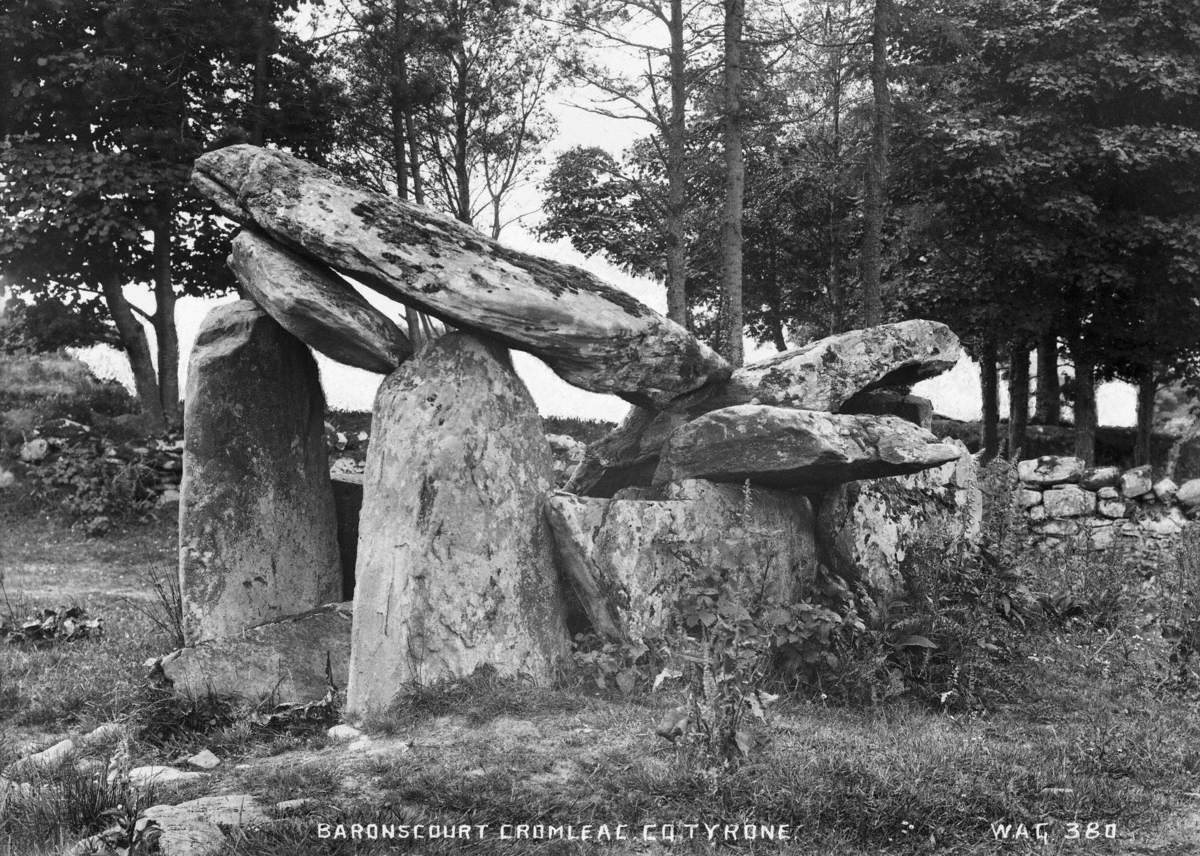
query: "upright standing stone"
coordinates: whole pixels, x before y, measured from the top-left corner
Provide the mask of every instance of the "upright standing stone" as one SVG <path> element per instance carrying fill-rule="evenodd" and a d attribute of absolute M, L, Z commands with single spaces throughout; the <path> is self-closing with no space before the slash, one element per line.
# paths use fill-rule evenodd
<path fill-rule="evenodd" d="M 183 475 L 180 506 L 180 573 L 185 638 L 189 645 L 206 640 L 237 636 L 247 628 L 340 600 L 341 576 L 333 498 L 323 437 L 324 400 L 315 363 L 308 349 L 248 300 L 213 308 L 200 328 L 190 359 L 185 399 Z"/>
<path fill-rule="evenodd" d="M 553 460 L 535 405 L 502 351 L 466 333 L 453 333 L 440 339 L 385 379 L 376 399 L 365 476 L 357 562 L 352 648 L 347 710 L 354 717 L 385 709 L 403 685 L 468 676 L 479 664 L 491 664 L 502 674 L 524 674 L 545 682 L 568 649 L 563 610 L 553 557 L 553 544 L 542 510 L 553 479 Z"/>

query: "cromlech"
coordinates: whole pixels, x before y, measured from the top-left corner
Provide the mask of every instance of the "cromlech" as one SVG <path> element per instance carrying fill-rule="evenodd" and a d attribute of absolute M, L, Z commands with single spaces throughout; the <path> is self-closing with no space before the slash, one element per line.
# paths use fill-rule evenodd
<path fill-rule="evenodd" d="M 548 684 L 569 653 L 571 633 L 586 631 L 629 643 L 671 622 L 672 584 L 688 566 L 720 567 L 784 605 L 804 598 L 815 580 L 832 572 L 883 594 L 898 588 L 904 551 L 931 530 L 969 546 L 979 538 L 981 507 L 973 459 L 958 441 L 940 441 L 929 431 L 930 404 L 910 393 L 911 386 L 955 365 L 960 342 L 943 323 L 912 320 L 839 334 L 737 369 L 688 331 L 584 270 L 507 249 L 448 217 L 358 187 L 293 155 L 237 144 L 201 156 L 191 178 L 195 188 L 242 226 L 228 261 L 246 298 L 213 308 L 197 337 L 188 368 L 179 528 L 185 648 L 162 659 L 163 672 L 177 687 L 247 693 L 264 687 L 319 698 L 329 681 L 345 690 L 345 714 L 352 720 L 385 711 L 402 687 L 468 676 L 481 666 Z M 634 406 L 623 424 L 587 448 L 563 490 L 555 489 L 554 458 L 534 402 L 510 363 L 509 348 L 533 353 L 573 386 L 623 397 Z M 347 364 L 385 375 L 374 403 L 370 448 L 361 478 L 330 474 L 322 428 L 324 397 L 310 348 Z M 360 296 L 339 273 L 446 324 L 453 332 L 418 343 Z"/>

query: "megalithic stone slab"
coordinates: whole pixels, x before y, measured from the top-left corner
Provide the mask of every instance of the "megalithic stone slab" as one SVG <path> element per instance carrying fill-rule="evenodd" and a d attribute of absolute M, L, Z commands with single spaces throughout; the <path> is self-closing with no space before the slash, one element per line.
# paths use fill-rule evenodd
<path fill-rule="evenodd" d="M 572 475 L 565 489 L 581 495 L 608 496 L 625 486 L 645 486 L 657 465 L 662 446 L 673 431 L 685 423 L 715 409 L 749 403 L 776 405 L 806 410 L 859 412 L 871 391 L 897 387 L 903 389 L 917 381 L 938 375 L 955 365 L 960 355 L 959 340 L 944 324 L 925 320 L 912 320 L 837 334 L 736 370 L 727 382 L 715 384 L 682 398 L 660 412 L 634 408 L 610 435 L 590 445 L 583 461 Z"/>
<path fill-rule="evenodd" d="M 525 387 L 512 370 L 504 350 L 463 332 L 442 337 L 383 381 L 376 400 L 366 466 L 358 548 L 351 664 L 346 710 L 354 717 L 384 710 L 404 685 L 464 677 L 486 663 L 504 675 L 524 674 L 545 683 L 568 650 L 563 604 L 553 557 L 553 542 L 542 510 L 553 479 L 553 459 L 538 413 Z"/>
<path fill-rule="evenodd" d="M 233 240 L 229 266 L 257 304 L 282 326 L 306 344 L 338 362 L 382 374 L 390 373 L 412 354 L 413 348 L 404 332 L 381 312 L 373 307 L 348 284 L 325 266 L 314 263 L 249 230 L 243 230 Z"/>
<path fill-rule="evenodd" d="M 324 402 L 316 365 L 308 349 L 250 301 L 239 301 L 215 307 L 202 322 L 190 357 L 185 397 L 183 473 L 180 506 L 180 579 L 186 644 L 238 636 L 247 628 L 340 600 L 342 586 L 333 497 L 323 436 Z"/>
<path fill-rule="evenodd" d="M 594 392 L 615 394 L 635 403 L 659 408 L 678 396 L 729 376 L 730 367 L 721 357 L 681 327 L 582 269 L 515 251 L 442 214 L 355 186 L 327 171 L 285 153 L 238 144 L 208 153 L 197 159 L 191 183 L 227 215 L 243 223 L 253 223 L 271 237 L 356 278 L 384 294 L 437 317 L 457 327 L 474 330 L 539 356 L 566 381 Z"/>
<path fill-rule="evenodd" d="M 761 405 L 741 405 L 714 411 L 685 424 L 670 437 L 654 479 L 657 484 L 691 478 L 738 483 L 749 480 L 751 484 L 816 492 L 844 482 L 914 473 L 958 459 L 962 449 L 939 441 L 929 432 L 898 417 L 833 414 Z"/>
<path fill-rule="evenodd" d="M 747 607 L 789 606 L 800 598 L 816 575 L 818 561 L 814 532 L 814 516 L 808 498 L 787 492 L 753 489 L 747 494 L 741 486 L 688 480 L 668 487 L 665 501 L 587 498 L 559 492 L 549 498 L 546 510 L 557 543 L 562 570 L 594 631 L 614 641 L 633 642 L 664 635 L 677 620 L 676 603 L 681 583 L 698 569 L 722 571 L 741 594 Z"/>

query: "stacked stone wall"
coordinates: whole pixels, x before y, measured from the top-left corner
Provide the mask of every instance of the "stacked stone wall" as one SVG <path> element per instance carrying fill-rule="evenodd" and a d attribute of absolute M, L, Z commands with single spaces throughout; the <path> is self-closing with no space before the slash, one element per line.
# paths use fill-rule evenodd
<path fill-rule="evenodd" d="M 1179 485 L 1169 478 L 1154 480 L 1149 465 L 1123 471 L 1115 467 L 1087 468 L 1080 458 L 1049 456 L 1019 462 L 1015 502 L 1024 523 L 1029 543 L 1040 550 L 1083 545 L 1092 550 L 1132 550 L 1150 560 L 1174 548 L 1183 532 L 1193 525 L 1200 512 L 1200 478 Z"/>

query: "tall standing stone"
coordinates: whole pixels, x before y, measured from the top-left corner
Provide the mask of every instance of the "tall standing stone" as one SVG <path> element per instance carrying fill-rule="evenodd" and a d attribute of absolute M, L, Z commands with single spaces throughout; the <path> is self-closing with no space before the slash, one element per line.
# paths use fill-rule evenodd
<path fill-rule="evenodd" d="M 249 301 L 238 301 L 213 308 L 202 324 L 190 357 L 185 402 L 183 475 L 180 506 L 180 573 L 185 638 L 188 643 L 237 636 L 247 628 L 340 600 L 341 576 L 333 498 L 323 437 L 324 400 L 315 362 L 305 346 Z"/>
<path fill-rule="evenodd" d="M 553 479 L 553 458 L 533 401 L 502 350 L 463 332 L 444 336 L 385 379 L 376 398 L 365 476 L 357 562 L 352 647 L 347 710 L 353 717 L 384 710 L 403 685 L 467 676 L 483 663 L 493 665 L 500 674 L 524 674 L 544 683 L 568 649 L 562 602 L 553 559 L 553 544 L 542 510 Z"/>

